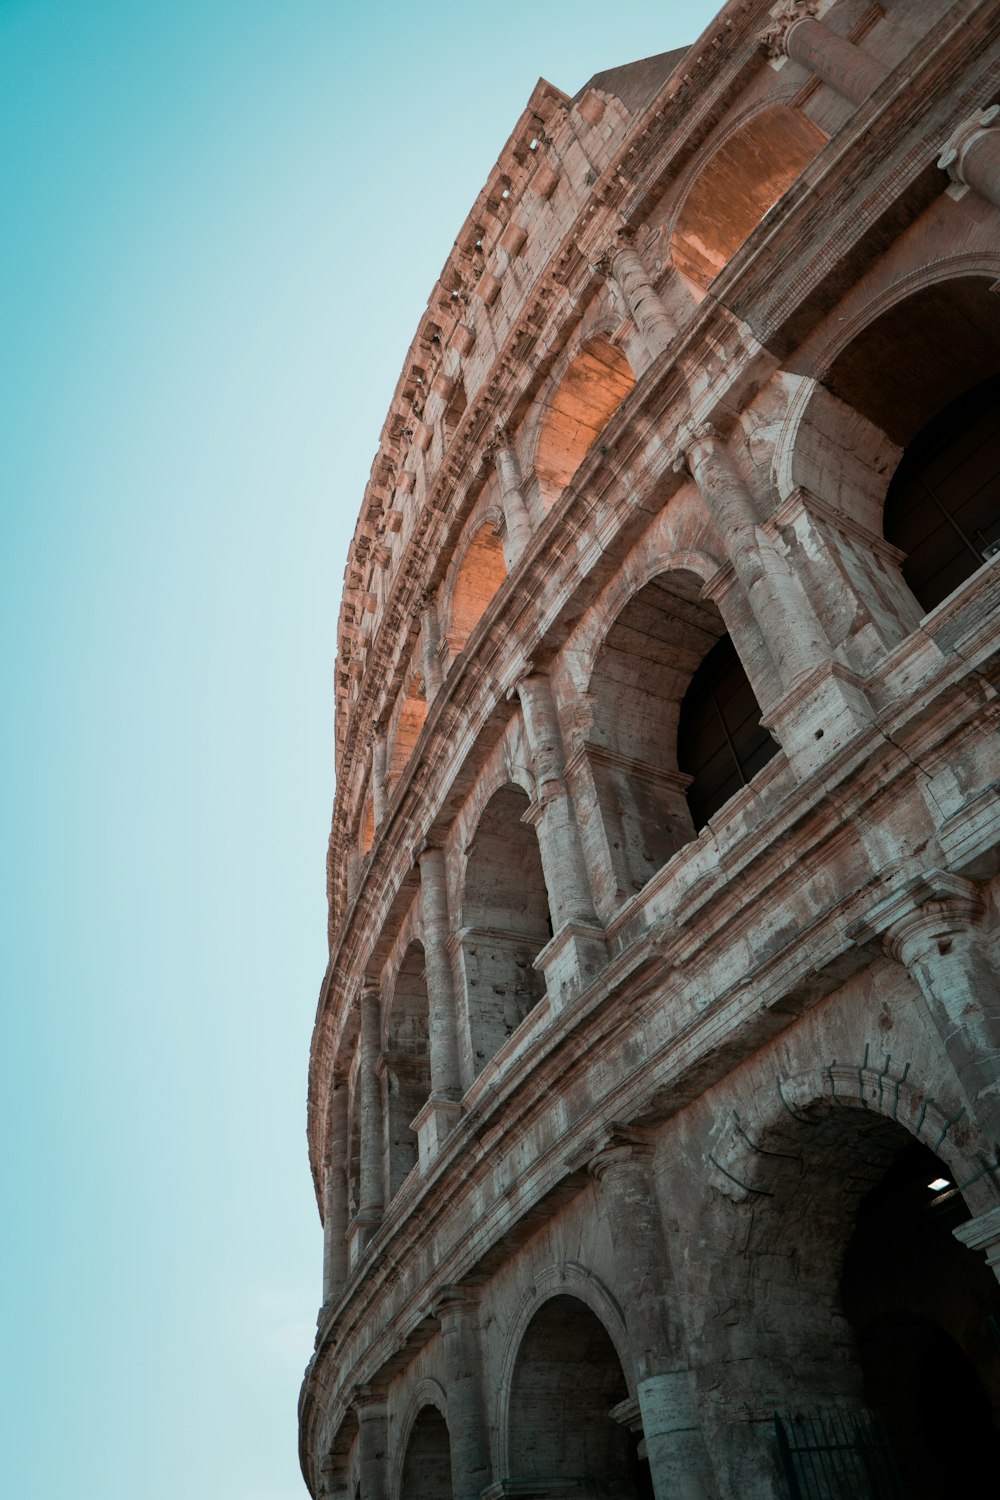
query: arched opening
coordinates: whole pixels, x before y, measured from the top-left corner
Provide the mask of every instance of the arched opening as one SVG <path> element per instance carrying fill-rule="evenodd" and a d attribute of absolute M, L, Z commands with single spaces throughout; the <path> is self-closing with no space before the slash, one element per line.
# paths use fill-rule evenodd
<path fill-rule="evenodd" d="M 422 679 L 417 679 L 403 699 L 396 719 L 388 772 L 388 787 L 394 785 L 408 763 L 425 721 L 427 708 Z"/>
<path fill-rule="evenodd" d="M 687 570 L 658 575 L 629 599 L 612 624 L 596 657 L 589 687 L 592 719 L 586 747 L 620 901 L 638 891 L 779 750 L 760 722 L 760 707 L 717 607 L 702 597 L 702 580 Z"/>
<path fill-rule="evenodd" d="M 586 745 L 620 898 L 631 896 L 695 833 L 685 794 L 689 778 L 678 767 L 678 723 L 682 699 L 696 668 L 726 629 L 716 606 L 701 598 L 701 580 L 688 571 L 658 575 L 629 599 L 609 629 L 596 658 L 589 687 L 593 721 Z"/>
<path fill-rule="evenodd" d="M 691 680 L 681 704 L 677 736 L 677 760 L 681 771 L 691 778 L 686 795 L 694 827 L 699 831 L 780 749 L 761 722 L 761 711 L 752 687 L 730 637 L 724 634 L 706 655 Z"/>
<path fill-rule="evenodd" d="M 1000 540 L 1000 303 L 985 277 L 967 276 L 935 283 L 896 303 L 866 326 L 838 355 L 823 378 L 823 385 L 841 404 L 816 405 L 823 429 L 819 443 L 806 433 L 806 447 L 815 449 L 814 469 L 836 474 L 844 464 L 829 460 L 839 449 L 850 450 L 869 433 L 884 434 L 897 449 L 893 466 L 877 465 L 885 477 L 873 505 L 884 499 L 884 539 L 907 554 L 902 574 L 924 611 L 934 607 L 983 564 Z M 802 482 L 813 483 L 823 498 L 822 479 L 803 473 Z M 851 494 L 830 496 L 850 512 Z"/>
<path fill-rule="evenodd" d="M 884 526 L 886 539 L 905 553 L 903 577 L 925 611 L 931 610 L 1000 550 L 1000 377 L 994 376 L 948 404 L 908 445 L 887 491 Z"/>
<path fill-rule="evenodd" d="M 596 1315 L 578 1298 L 562 1294 L 547 1301 L 532 1318 L 518 1352 L 510 1392 L 508 1445 L 513 1482 L 540 1484 L 539 1493 L 565 1492 L 557 1486 L 574 1482 L 580 1495 L 613 1495 L 623 1500 L 645 1500 L 653 1494 L 647 1461 L 639 1458 L 639 1437 L 629 1429 L 620 1407 L 628 1398 L 627 1384 L 613 1341 Z"/>
<path fill-rule="evenodd" d="M 527 796 L 518 786 L 506 785 L 493 795 L 482 815 L 469 852 L 462 909 L 462 946 L 474 1072 L 478 1073 L 544 994 L 544 980 L 532 963 L 553 933 L 537 838 L 532 826 L 523 819 L 530 805 Z"/>
<path fill-rule="evenodd" d="M 946 1163 L 896 1122 L 844 1097 L 844 1103 L 794 1111 L 770 1132 L 747 1132 L 758 1154 L 737 1168 L 754 1192 L 752 1222 L 739 1243 L 743 1264 L 721 1269 L 744 1361 L 719 1376 L 752 1393 L 757 1412 L 778 1412 L 788 1431 L 798 1429 L 801 1451 L 786 1453 L 778 1464 L 773 1425 L 764 1418 L 742 1461 L 763 1468 L 770 1450 L 790 1490 L 811 1476 L 829 1500 L 880 1500 L 884 1495 L 914 1500 L 949 1500 L 997 1469 L 1000 1458 L 1000 1287 L 982 1257 L 958 1241 L 952 1231 L 970 1216 Z M 873 1465 L 884 1475 L 885 1489 L 872 1478 Z"/>
<path fill-rule="evenodd" d="M 452 1477 L 449 1434 L 445 1418 L 437 1408 L 427 1404 L 421 1409 L 413 1426 L 407 1446 L 400 1489 L 400 1500 L 452 1500 Z"/>
<path fill-rule="evenodd" d="M 470 635 L 506 576 L 502 544 L 489 524 L 481 526 L 470 542 L 460 565 L 453 592 L 448 639 L 452 658 L 462 651 Z"/>
<path fill-rule="evenodd" d="M 374 807 L 372 794 L 370 790 L 366 794 L 359 825 L 359 853 L 363 858 L 370 850 L 374 841 Z"/>
<path fill-rule="evenodd" d="M 386 1095 L 386 1181 L 388 1198 L 393 1197 L 408 1174 L 418 1163 L 417 1137 L 410 1125 L 430 1096 L 431 1088 L 429 1049 L 429 1010 L 422 945 L 414 941 L 408 948 L 398 974 L 389 1011 L 384 1080 Z"/>
<path fill-rule="evenodd" d="M 635 377 L 625 356 L 605 339 L 597 337 L 587 342 L 571 362 L 550 400 L 541 424 L 535 458 L 535 470 L 543 503 L 547 510 L 569 483 L 593 444 L 635 384 Z"/>
<path fill-rule="evenodd" d="M 953 1230 L 970 1217 L 964 1201 L 951 1182 L 948 1167 L 925 1146 L 912 1141 L 901 1148 L 882 1177 L 861 1202 L 845 1256 L 841 1290 L 845 1312 L 857 1338 L 866 1398 L 885 1424 L 905 1488 L 914 1500 L 941 1500 L 964 1491 L 974 1493 L 984 1474 L 1000 1472 L 1000 1288 L 984 1262 L 954 1238 Z"/>
<path fill-rule="evenodd" d="M 696 175 L 677 217 L 671 240 L 671 254 L 676 268 L 702 293 L 711 282 L 770 209 L 780 199 L 826 142 L 827 136 L 801 112 L 786 105 L 776 105 L 761 112 L 725 141 Z"/>

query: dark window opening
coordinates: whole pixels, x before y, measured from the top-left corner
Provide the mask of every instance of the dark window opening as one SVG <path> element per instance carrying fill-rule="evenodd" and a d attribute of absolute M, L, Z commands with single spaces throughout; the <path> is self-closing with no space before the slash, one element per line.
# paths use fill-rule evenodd
<path fill-rule="evenodd" d="M 886 498 L 884 527 L 886 539 L 907 554 L 902 576 L 925 611 L 933 609 L 1000 549 L 1000 377 L 993 377 L 965 393 L 936 416 L 908 446 L 892 480 Z"/>
<path fill-rule="evenodd" d="M 695 672 L 681 706 L 678 731 L 678 763 L 680 770 L 694 778 L 686 794 L 696 830 L 700 828 L 777 753 L 779 747 L 760 723 L 761 711 L 731 639 L 725 635 L 714 645 Z"/>

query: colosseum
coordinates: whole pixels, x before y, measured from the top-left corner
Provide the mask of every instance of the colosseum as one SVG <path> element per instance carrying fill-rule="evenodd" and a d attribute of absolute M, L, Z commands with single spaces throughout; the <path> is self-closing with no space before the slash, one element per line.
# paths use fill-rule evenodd
<path fill-rule="evenodd" d="M 600 72 L 573 97 L 539 81 L 467 217 L 418 325 L 387 416 L 350 550 L 337 636 L 335 805 L 329 863 L 330 959 L 316 1018 L 309 1077 L 309 1151 L 324 1230 L 323 1302 L 300 1404 L 301 1464 L 311 1495 L 373 1500 L 625 1497 L 665 1500 L 926 1500 L 995 1491 L 1000 1453 L 1000 754 L 1000 5 L 988 0 L 730 0 L 694 46 Z"/>

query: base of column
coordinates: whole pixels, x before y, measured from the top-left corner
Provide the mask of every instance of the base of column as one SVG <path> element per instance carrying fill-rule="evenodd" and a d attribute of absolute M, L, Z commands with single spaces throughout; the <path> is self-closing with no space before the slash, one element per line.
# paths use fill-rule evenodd
<path fill-rule="evenodd" d="M 570 920 L 563 924 L 537 956 L 533 966 L 544 974 L 548 999 L 553 1013 L 565 1007 L 600 973 L 607 961 L 606 935 L 603 929 L 581 921 Z"/>
<path fill-rule="evenodd" d="M 409 1127 L 417 1133 L 419 1167 L 422 1174 L 426 1174 L 461 1117 L 463 1107 L 457 1101 L 431 1095 L 414 1118 Z"/>
<path fill-rule="evenodd" d="M 860 680 L 837 662 L 826 662 L 807 673 L 770 711 L 762 726 L 774 733 L 798 778 L 805 779 L 833 757 L 853 738 L 871 727 L 875 717 Z"/>

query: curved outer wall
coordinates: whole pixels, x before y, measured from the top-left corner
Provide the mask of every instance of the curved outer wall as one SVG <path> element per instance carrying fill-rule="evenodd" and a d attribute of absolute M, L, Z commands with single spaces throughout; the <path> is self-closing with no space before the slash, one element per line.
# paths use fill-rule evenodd
<path fill-rule="evenodd" d="M 540 80 L 454 245 L 420 322 L 387 417 L 346 568 L 336 671 L 337 791 L 329 856 L 330 962 L 317 1013 L 309 1075 L 309 1151 L 325 1233 L 323 1304 L 301 1400 L 301 1462 L 313 1496 L 564 1494 L 573 1477 L 626 1495 L 784 1496 L 774 1411 L 860 1412 L 874 1399 L 846 1273 L 863 1197 L 915 1141 L 932 1151 L 959 1189 L 955 1244 L 983 1278 L 1000 1258 L 997 683 L 1000 569 L 986 545 L 932 610 L 913 595 L 902 547 L 883 531 L 884 496 L 900 460 L 940 412 L 1000 372 L 1000 136 L 990 108 L 1000 96 L 998 7 L 980 0 L 731 1 L 692 49 L 601 73 L 573 99 Z M 691 682 L 716 641 L 729 636 L 758 745 L 706 820 L 692 799 Z M 960 1317 L 953 1337 L 976 1366 L 976 1342 Z M 997 1420 L 1000 1391 L 979 1375 Z"/>

